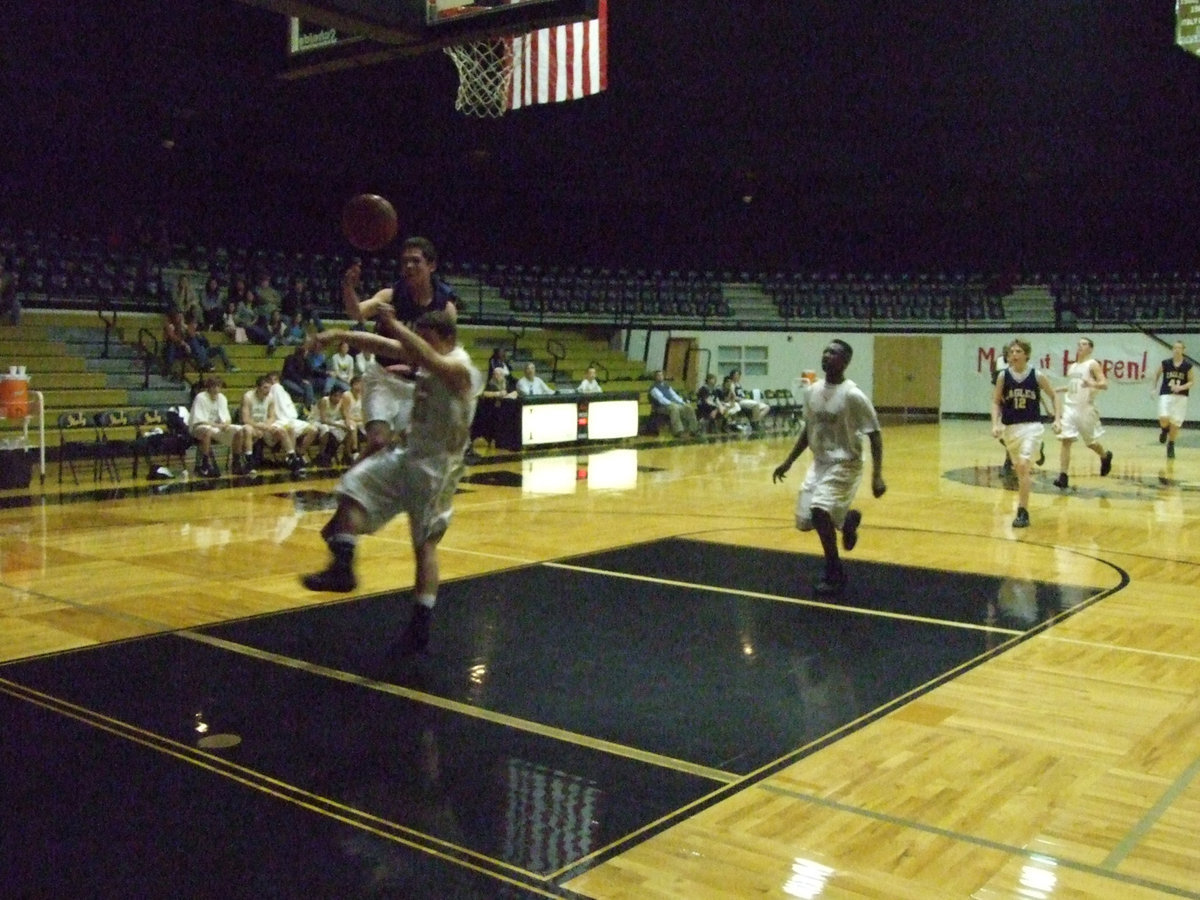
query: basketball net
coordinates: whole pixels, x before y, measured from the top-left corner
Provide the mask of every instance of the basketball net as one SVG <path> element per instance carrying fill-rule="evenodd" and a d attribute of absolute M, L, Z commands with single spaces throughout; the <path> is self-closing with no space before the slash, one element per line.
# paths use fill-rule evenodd
<path fill-rule="evenodd" d="M 466 115 L 496 118 L 503 116 L 510 109 L 510 84 L 513 67 L 512 39 L 494 39 L 467 43 L 444 48 L 455 64 L 459 75 L 459 86 L 455 104 L 455 109 Z"/>

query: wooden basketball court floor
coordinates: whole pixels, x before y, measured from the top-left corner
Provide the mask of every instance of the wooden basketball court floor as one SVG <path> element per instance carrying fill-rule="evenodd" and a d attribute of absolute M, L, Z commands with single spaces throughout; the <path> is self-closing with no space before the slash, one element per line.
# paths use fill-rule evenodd
<path fill-rule="evenodd" d="M 325 564 L 319 529 L 328 516 L 332 477 L 107 484 L 0 494 L 0 894 L 7 897 L 164 896 L 729 898 L 734 897 L 1200 897 L 1200 440 L 1188 431 L 1170 468 L 1152 427 L 1108 427 L 1115 471 L 1101 480 L 1095 456 L 1076 447 L 1070 489 L 1055 489 L 1057 442 L 1037 478 L 1029 530 L 1011 529 L 1015 494 L 1000 475 L 1001 450 L 981 421 L 887 426 L 884 498 L 859 493 L 865 518 L 844 598 L 818 601 L 811 586 L 821 567 L 816 536 L 795 531 L 791 514 L 807 456 L 781 486 L 770 480 L 792 439 L 782 436 L 688 444 L 655 443 L 491 459 L 469 469 L 441 555 L 443 582 L 429 653 L 399 660 L 387 650 L 407 612 L 413 565 L 403 521 L 361 542 L 359 591 L 348 597 L 306 594 L 296 576 Z"/>

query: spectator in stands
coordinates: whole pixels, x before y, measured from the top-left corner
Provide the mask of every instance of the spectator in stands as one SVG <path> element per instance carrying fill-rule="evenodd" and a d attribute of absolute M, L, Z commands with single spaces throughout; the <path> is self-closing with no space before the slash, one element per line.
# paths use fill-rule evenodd
<path fill-rule="evenodd" d="M 330 393 L 337 386 L 344 392 L 349 390 L 351 380 L 355 373 L 355 361 L 347 341 L 343 341 L 338 344 L 337 352 L 329 356 L 328 369 L 330 377 Z"/>
<path fill-rule="evenodd" d="M 305 342 L 308 336 L 308 332 L 304 324 L 302 313 L 295 313 L 292 318 L 287 328 L 286 335 L 284 343 L 289 346 L 297 346 Z"/>
<path fill-rule="evenodd" d="M 246 429 L 233 424 L 226 397 L 222 392 L 225 383 L 218 375 L 210 374 L 204 379 L 202 391 L 197 394 L 190 413 L 189 430 L 192 436 L 197 442 L 196 474 L 202 477 L 216 477 L 221 474 L 212 451 L 212 442 L 231 446 L 233 474 L 243 474 L 247 471 L 246 454 L 248 447 Z"/>
<path fill-rule="evenodd" d="M 7 261 L 0 256 L 0 323 L 15 325 L 19 324 L 22 308 L 17 295 L 17 275 L 11 271 Z"/>
<path fill-rule="evenodd" d="M 579 384 L 577 388 L 578 393 L 601 393 L 603 389 L 596 379 L 596 371 L 595 367 L 588 367 L 585 372 L 585 377 Z"/>
<path fill-rule="evenodd" d="M 182 272 L 177 279 L 172 299 L 172 309 L 182 314 L 185 320 L 189 318 L 200 320 L 203 315 L 203 310 L 192 284 L 189 276 Z"/>
<path fill-rule="evenodd" d="M 489 359 L 486 371 L 490 373 L 498 368 L 502 369 L 511 389 L 515 380 L 512 375 L 511 367 L 508 362 L 506 348 L 497 346 Z"/>
<path fill-rule="evenodd" d="M 192 319 L 185 323 L 185 338 L 190 352 L 198 368 L 203 372 L 211 371 L 214 367 L 213 358 L 219 359 L 227 372 L 237 372 L 238 368 L 230 362 L 224 346 L 211 344 L 206 336 L 200 331 L 196 321 Z"/>
<path fill-rule="evenodd" d="M 310 368 L 309 355 L 309 344 L 307 341 L 295 349 L 283 362 L 280 378 L 282 385 L 295 401 L 301 402 L 310 407 L 314 404 L 315 394 L 312 384 L 309 379 Z"/>
<path fill-rule="evenodd" d="M 282 301 L 279 291 L 272 285 L 270 275 L 264 272 L 258 275 L 253 291 L 257 299 L 257 308 L 261 317 L 270 322 L 272 311 L 281 311 Z"/>
<path fill-rule="evenodd" d="M 1186 418 L 1189 390 L 1195 386 L 1196 370 L 1191 361 L 1185 358 L 1185 344 L 1181 341 L 1175 341 L 1172 346 L 1172 356 L 1162 361 L 1156 370 L 1152 380 L 1153 390 L 1158 396 L 1158 417 L 1160 428 L 1159 442 L 1166 444 L 1167 459 L 1175 459 L 1175 441 Z"/>
<path fill-rule="evenodd" d="M 294 472 L 304 467 L 296 451 L 296 443 L 293 431 L 280 419 L 272 394 L 272 381 L 270 375 L 261 375 L 256 380 L 255 387 L 245 392 L 242 399 L 241 418 L 243 428 L 247 429 L 251 446 L 258 442 L 268 448 L 281 447 L 286 456 L 286 463 Z"/>
<path fill-rule="evenodd" d="M 272 319 L 274 314 L 278 312 L 278 305 L 265 298 L 255 290 L 249 294 L 253 304 L 252 309 L 255 321 L 245 326 L 251 342 L 264 345 L 268 348 L 268 354 L 274 350 L 272 327 Z"/>
<path fill-rule="evenodd" d="M 311 322 L 316 331 L 324 330 L 318 305 L 308 287 L 306 279 L 300 276 L 295 276 L 292 281 L 291 286 L 283 296 L 281 302 L 284 315 L 290 319 L 299 314 L 303 323 Z"/>
<path fill-rule="evenodd" d="M 235 306 L 245 303 L 248 305 L 252 305 L 249 291 L 244 277 L 240 276 L 235 276 L 232 281 L 226 298 L 226 302 L 233 302 Z"/>
<path fill-rule="evenodd" d="M 697 390 L 696 412 L 698 420 L 702 423 L 710 433 L 719 433 L 733 427 L 727 416 L 732 412 L 740 408 L 726 403 L 722 398 L 721 390 L 718 386 L 716 374 L 710 372 L 706 377 L 705 383 Z"/>
<path fill-rule="evenodd" d="M 674 436 L 681 437 L 687 434 L 698 435 L 702 432 L 695 411 L 670 385 L 665 379 L 662 369 L 654 372 L 654 382 L 649 392 L 649 398 L 654 411 L 667 417 Z"/>
<path fill-rule="evenodd" d="M 516 391 L 523 396 L 533 396 L 550 395 L 556 393 L 536 374 L 536 366 L 532 361 L 525 365 L 523 377 L 516 382 Z"/>
<path fill-rule="evenodd" d="M 741 371 L 735 368 L 729 375 L 734 398 L 749 417 L 753 426 L 759 427 L 769 411 L 769 404 L 763 401 L 754 399 L 752 395 L 741 386 Z"/>
<path fill-rule="evenodd" d="M 743 416 L 743 410 L 735 392 L 732 377 L 728 375 L 723 378 L 721 387 L 715 392 L 724 413 L 727 429 L 746 432 L 751 431 L 751 425 Z M 743 417 L 743 421 L 738 421 L 739 417 Z"/>
<path fill-rule="evenodd" d="M 175 362 L 181 362 L 181 369 L 180 374 L 182 378 L 182 361 L 193 358 L 191 350 L 186 339 L 186 331 L 181 312 L 173 308 L 165 314 L 162 335 L 162 349 L 164 369 L 163 374 L 169 378 L 174 377 Z"/>
<path fill-rule="evenodd" d="M 286 344 L 289 331 L 289 325 L 284 319 L 280 310 L 276 309 L 270 313 L 267 328 L 269 335 L 267 347 L 267 356 L 272 355 L 279 346 Z"/>
<path fill-rule="evenodd" d="M 477 438 L 483 438 L 491 445 L 495 446 L 498 418 L 498 408 L 504 399 L 514 399 L 519 396 L 517 391 L 510 388 L 508 375 L 504 367 L 493 368 L 477 403 L 475 415 L 472 422 L 471 435 L 472 441 Z"/>
<path fill-rule="evenodd" d="M 323 396 L 329 392 L 332 380 L 329 370 L 329 360 L 323 347 L 314 336 L 306 340 L 308 347 L 309 380 L 312 385 L 315 396 Z"/>
<path fill-rule="evenodd" d="M 209 331 L 220 331 L 223 327 L 223 307 L 219 283 L 217 277 L 209 275 L 200 298 L 200 306 L 203 324 Z"/>
<path fill-rule="evenodd" d="M 235 326 L 240 328 L 247 337 L 247 341 L 263 345 L 268 345 L 270 336 L 265 324 L 259 324 L 259 316 L 254 305 L 254 295 L 247 291 L 242 300 L 238 302 L 235 311 Z"/>

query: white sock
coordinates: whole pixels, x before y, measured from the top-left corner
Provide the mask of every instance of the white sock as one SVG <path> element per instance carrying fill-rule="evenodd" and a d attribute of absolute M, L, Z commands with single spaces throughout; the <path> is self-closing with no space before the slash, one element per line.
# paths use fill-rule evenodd
<path fill-rule="evenodd" d="M 424 595 L 419 595 L 415 597 L 417 603 L 429 609 L 433 609 L 437 599 L 436 594 L 428 594 Z"/>

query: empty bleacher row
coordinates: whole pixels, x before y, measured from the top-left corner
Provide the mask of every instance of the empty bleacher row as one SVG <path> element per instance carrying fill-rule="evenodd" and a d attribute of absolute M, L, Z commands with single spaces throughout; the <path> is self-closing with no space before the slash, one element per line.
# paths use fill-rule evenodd
<path fill-rule="evenodd" d="M 496 288 L 515 313 L 563 313 L 608 315 L 617 321 L 638 318 L 678 317 L 720 320 L 731 315 L 731 309 L 723 294 L 722 281 L 715 272 L 653 271 L 564 266 L 463 264 L 453 267 L 456 274 Z"/>
<path fill-rule="evenodd" d="M 1200 272 L 1163 274 L 1155 272 L 1144 274 L 1120 274 L 1054 277 L 1049 283 L 1056 307 L 1064 318 L 1079 324 L 1136 323 L 1146 326 L 1169 324 L 1186 325 L 1200 320 Z"/>
<path fill-rule="evenodd" d="M 781 328 L 801 323 L 837 323 L 843 327 L 1029 327 L 1009 306 L 1005 284 L 982 274 L 940 273 L 891 274 L 615 269 L 565 265 L 505 264 L 442 260 L 438 269 L 461 293 L 460 315 L 468 322 L 525 321 L 535 323 L 574 320 L 622 325 L 637 321 L 682 322 L 698 327 Z M 98 304 L 131 311 L 160 311 L 169 303 L 179 276 L 190 278 L 196 290 L 211 276 L 224 294 L 239 278 L 252 285 L 264 274 L 281 294 L 302 278 L 320 310 L 341 310 L 340 283 L 351 254 L 192 245 L 140 244 L 128 247 L 101 238 L 0 229 L 0 253 L 16 277 L 22 305 L 35 308 L 93 308 Z M 1018 280 L 1052 297 L 1059 327 L 1132 323 L 1187 325 L 1200 317 L 1200 273 L 1179 273 L 1025 276 Z M 368 295 L 399 280 L 401 271 L 395 246 L 381 254 L 362 254 L 363 278 L 360 293 Z"/>
<path fill-rule="evenodd" d="M 1001 297 L 983 276 L 938 274 L 900 275 L 797 273 L 780 273 L 764 278 L 764 289 L 774 300 L 783 319 L 828 319 L 861 321 L 990 323 L 1004 321 L 1005 311 Z"/>

